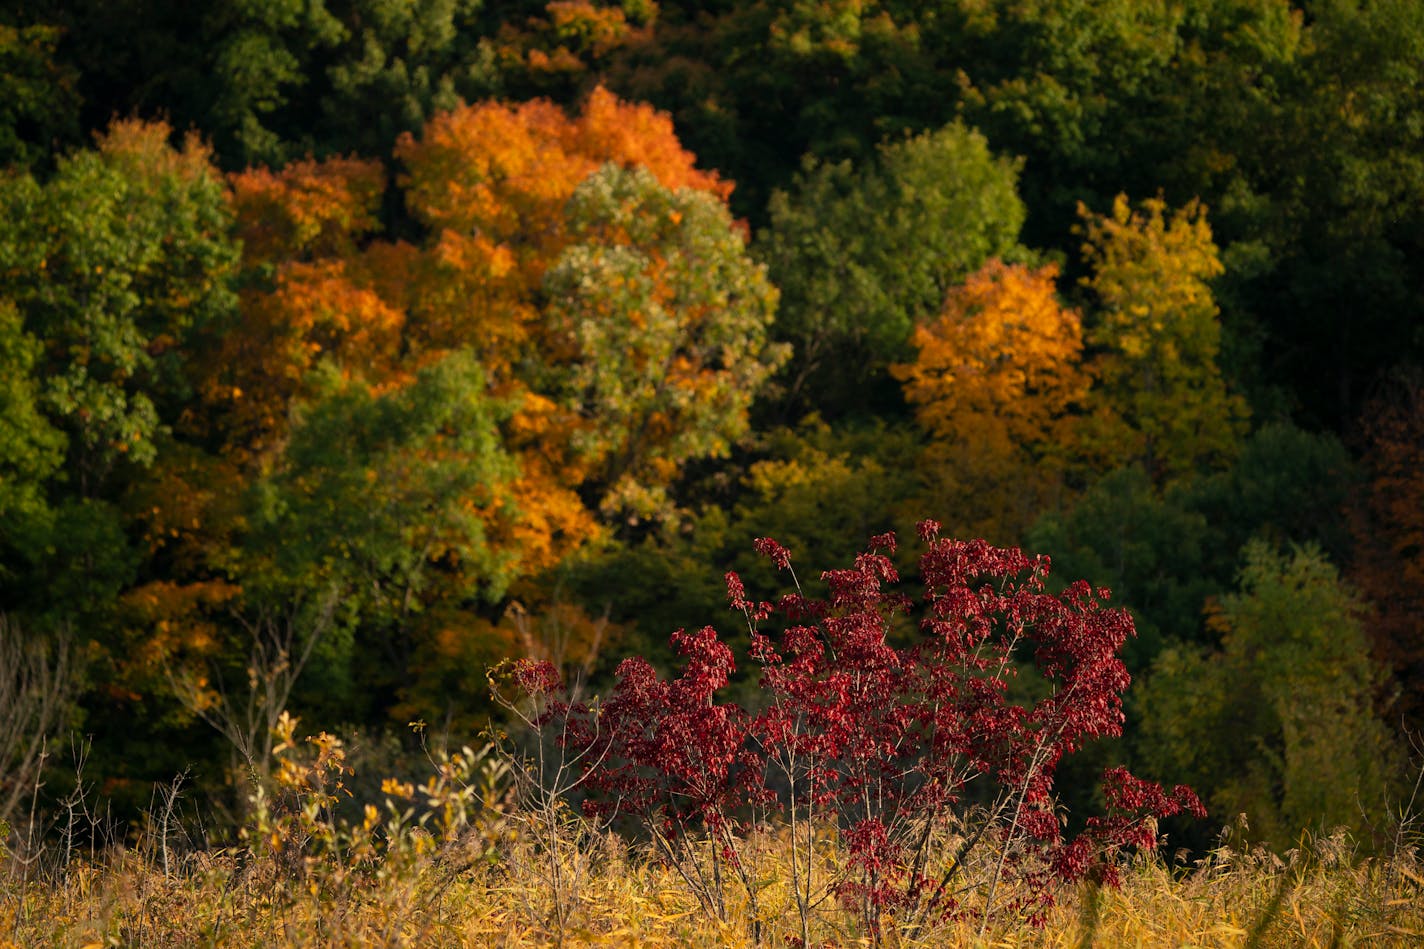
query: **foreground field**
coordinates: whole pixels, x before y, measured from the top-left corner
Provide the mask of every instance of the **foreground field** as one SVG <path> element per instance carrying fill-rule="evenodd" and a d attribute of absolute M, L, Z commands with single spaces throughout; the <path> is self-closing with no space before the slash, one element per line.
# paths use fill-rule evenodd
<path fill-rule="evenodd" d="M 0 886 L 0 947 L 25 946 L 448 946 L 615 945 L 740 946 L 753 944 L 744 904 L 728 903 L 726 923 L 705 914 L 673 871 L 611 836 L 562 849 L 557 872 L 542 851 L 516 836 L 490 851 L 474 834 L 437 847 L 435 838 L 417 832 L 377 860 L 306 856 L 247 849 L 166 857 L 156 849 L 119 851 L 103 864 L 77 860 L 47 875 L 14 859 Z M 911 938 L 887 924 L 882 941 L 887 945 L 1081 946 L 1417 945 L 1424 935 L 1424 873 L 1411 855 L 1388 860 L 1360 858 L 1345 837 L 1322 838 L 1284 857 L 1222 848 L 1194 866 L 1172 873 L 1158 860 L 1144 858 L 1124 870 L 1121 889 L 1082 886 L 1066 892 L 1041 929 L 1011 918 L 998 918 L 981 932 L 978 918 L 944 922 Z M 764 944 L 788 945 L 800 939 L 796 911 L 784 882 L 770 878 L 761 892 Z M 852 916 L 828 904 L 818 916 L 812 944 L 846 946 L 871 943 Z"/>

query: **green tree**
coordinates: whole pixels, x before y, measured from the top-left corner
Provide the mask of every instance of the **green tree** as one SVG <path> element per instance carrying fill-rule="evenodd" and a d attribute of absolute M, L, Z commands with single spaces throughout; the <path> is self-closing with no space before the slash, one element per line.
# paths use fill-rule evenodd
<path fill-rule="evenodd" d="M 0 23 L 0 166 L 31 166 L 50 155 L 51 148 L 77 144 L 79 137 L 79 102 L 76 90 L 77 70 L 62 64 L 56 54 L 61 32 L 52 25 L 42 23 L 21 27 Z"/>
<path fill-rule="evenodd" d="M 45 485 L 62 463 L 65 438 L 45 416 L 39 404 L 39 387 L 34 368 L 43 351 L 42 344 L 24 331 L 19 313 L 9 301 L 0 301 L 0 521 L 22 515 L 44 505 L 46 496 Z"/>
<path fill-rule="evenodd" d="M 544 317 L 553 337 L 547 373 L 550 393 L 573 415 L 590 421 L 574 434 L 575 451 L 595 458 L 592 486 L 605 510 L 647 515 L 666 505 L 666 486 L 688 459 L 722 457 L 747 430 L 750 401 L 784 357 L 784 349 L 767 340 L 777 297 L 762 267 L 752 262 L 724 204 L 710 194 L 689 188 L 669 191 L 649 171 L 608 164 L 581 183 L 565 209 L 571 242 L 544 277 L 549 304 Z"/>
<path fill-rule="evenodd" d="M 1207 545 L 1209 574 L 1227 585 L 1234 574 L 1241 549 L 1254 536 L 1276 544 L 1317 544 L 1333 563 L 1348 563 L 1353 551 L 1345 509 L 1360 483 L 1360 473 L 1342 442 L 1331 434 L 1309 432 L 1287 422 L 1272 422 L 1262 426 L 1245 439 L 1231 468 L 1197 477 L 1174 494 L 1183 506 L 1202 515 L 1211 527 L 1211 540 Z"/>
<path fill-rule="evenodd" d="M 1236 141 L 1244 199 L 1231 208 L 1231 231 L 1266 247 L 1266 265 L 1239 289 L 1243 303 L 1258 312 L 1263 331 L 1262 352 L 1270 378 L 1290 384 L 1299 405 L 1315 424 L 1346 428 L 1359 413 L 1377 376 L 1402 361 L 1418 361 L 1424 350 L 1424 292 L 1416 267 L 1424 248 L 1424 78 L 1417 65 L 1424 59 L 1424 7 L 1406 0 L 1323 0 L 1306 5 L 1299 51 L 1286 69 L 1276 69 L 1278 94 L 1268 106 L 1255 112 Z"/>
<path fill-rule="evenodd" d="M 274 0 L 258 3 L 230 0 L 195 5 L 159 0 L 57 0 L 39 25 L 61 31 L 60 66 L 75 70 L 86 121 L 97 126 L 115 115 L 164 116 L 180 128 L 197 127 L 212 138 L 225 166 L 237 168 L 255 162 L 278 164 L 308 154 L 385 153 L 399 132 L 415 130 L 437 110 L 458 106 L 460 99 L 492 91 L 494 71 L 483 25 L 477 21 L 482 0 Z M 21 21 L 33 19 L 33 11 L 21 11 Z"/>
<path fill-rule="evenodd" d="M 166 126 L 119 121 L 92 148 L 63 158 L 47 179 L 19 172 L 0 178 L 0 293 L 6 363 L 4 467 L 6 516 L 0 519 L 0 565 L 6 601 L 37 619 L 32 628 L 66 620 L 79 623 L 97 643 L 112 645 L 114 600 L 137 576 L 144 561 L 122 504 L 130 486 L 143 479 L 189 408 L 192 389 L 188 358 L 196 331 L 226 325 L 236 304 L 231 285 L 237 259 L 223 183 L 195 136 L 174 149 Z"/>
<path fill-rule="evenodd" d="M 1214 812 L 1223 817 L 1245 812 L 1256 836 L 1277 848 L 1291 847 L 1303 828 L 1327 831 L 1342 825 L 1362 836 L 1383 813 L 1387 794 L 1396 776 L 1397 757 L 1383 723 L 1374 716 L 1372 694 L 1377 677 L 1361 622 L 1362 607 L 1318 549 L 1304 546 L 1283 555 L 1259 540 L 1244 549 L 1239 592 L 1223 597 L 1212 623 L 1221 635 L 1221 648 L 1204 652 L 1185 646 L 1164 651 L 1134 698 L 1143 724 L 1139 752 L 1162 775 L 1194 784 Z"/>
<path fill-rule="evenodd" d="M 761 433 L 750 452 L 734 459 L 734 466 L 712 471 L 695 488 L 702 501 L 679 521 L 665 521 L 638 541 L 590 549 L 567 566 L 568 583 L 592 614 L 609 610 L 614 621 L 628 626 L 637 637 L 636 648 L 671 663 L 666 637 L 671 630 L 705 622 L 729 609 L 720 571 L 708 572 L 709 562 L 739 571 L 750 587 L 772 588 L 778 583 L 773 566 L 752 550 L 755 538 L 770 535 L 792 550 L 797 562 L 812 568 L 799 579 L 810 594 L 820 586 L 818 569 L 834 567 L 846 545 L 891 530 L 912 538 L 916 520 L 926 513 L 919 505 L 919 480 L 915 465 L 921 445 L 912 427 L 874 423 L 831 426 L 813 415 L 796 428 Z"/>
<path fill-rule="evenodd" d="M 1044 513 L 1028 534 L 1028 546 L 1051 555 L 1059 576 L 1084 577 L 1113 591 L 1115 600 L 1132 609 L 1139 635 L 1124 652 L 1132 672 L 1144 671 L 1163 646 L 1206 642 L 1210 637 L 1204 623 L 1204 605 L 1230 590 L 1243 549 L 1253 537 L 1277 544 L 1316 545 L 1332 556 L 1346 557 L 1352 551 L 1343 510 L 1359 478 L 1342 444 L 1332 436 L 1312 434 L 1285 423 L 1270 423 L 1248 436 L 1231 468 L 1158 489 L 1140 466 L 1119 470 L 1099 478 L 1065 511 Z"/>
<path fill-rule="evenodd" d="M 690 147 L 710 165 L 728 171 L 740 184 L 733 201 L 734 212 L 760 223 L 772 189 L 787 186 L 806 154 L 824 162 L 871 160 L 876 144 L 885 138 L 937 128 L 954 118 L 953 71 L 939 69 L 916 24 L 921 11 L 875 0 L 827 0 L 823 1 L 714 4 L 663 2 L 650 40 L 628 46 L 607 71 L 606 82 L 623 94 L 652 102 L 672 112 Z"/>
<path fill-rule="evenodd" d="M 289 440 L 269 472 L 254 487 L 239 572 L 252 605 L 267 604 L 281 611 L 316 608 L 325 591 L 333 591 L 342 605 L 337 618 L 346 633 L 327 644 L 327 682 L 315 684 L 331 698 L 354 698 L 342 688 L 363 677 L 389 689 L 409 667 L 423 612 L 436 602 L 470 610 L 500 597 L 512 578 L 510 554 L 498 542 L 520 516 L 506 493 L 518 470 L 503 446 L 499 427 L 512 408 L 487 396 L 484 370 L 467 354 L 457 352 L 422 370 L 409 385 L 383 394 L 326 362 L 313 383 L 318 396 L 299 409 Z"/>
<path fill-rule="evenodd" d="M 958 123 L 938 131 L 883 144 L 872 164 L 807 162 L 789 192 L 776 192 L 770 204 L 771 226 L 759 236 L 756 248 L 783 294 L 775 334 L 795 347 L 786 375 L 787 404 L 798 409 L 819 408 L 833 415 L 864 401 L 863 387 L 873 379 L 887 385 L 887 364 L 907 358 L 912 327 L 938 313 L 948 289 L 992 257 L 1013 256 L 1025 211 L 1015 192 L 1017 163 L 992 154 L 984 137 Z"/>
<path fill-rule="evenodd" d="M 176 420 L 192 392 L 185 365 L 185 345 L 194 331 L 227 321 L 237 302 L 231 284 L 238 259 L 222 180 L 210 165 L 208 151 L 192 136 L 180 150 L 169 147 L 167 126 L 120 121 L 100 140 L 98 147 L 63 158 L 53 177 L 42 183 L 26 173 L 0 179 L 0 272 L 5 273 L 4 296 L 23 317 L 23 331 L 41 342 L 45 351 L 34 367 L 39 404 L 49 421 L 68 435 L 67 475 L 72 490 L 84 496 L 100 496 L 119 463 L 151 464 L 160 432 Z"/>
<path fill-rule="evenodd" d="M 1213 535 L 1204 516 L 1184 505 L 1176 491 L 1163 498 L 1141 466 L 1132 466 L 1103 475 L 1068 511 L 1045 513 L 1028 533 L 1027 546 L 1052 556 L 1055 576 L 1087 579 L 1094 585 L 1111 589 L 1115 603 L 1131 608 L 1139 635 L 1125 646 L 1124 659 L 1133 674 L 1145 669 L 1167 643 L 1201 640 L 1204 599 L 1222 589 L 1222 581 L 1205 570 Z"/>

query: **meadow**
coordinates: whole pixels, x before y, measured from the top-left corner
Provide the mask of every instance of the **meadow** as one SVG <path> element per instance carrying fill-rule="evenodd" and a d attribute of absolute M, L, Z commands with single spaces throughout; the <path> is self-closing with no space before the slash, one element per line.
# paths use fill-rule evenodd
<path fill-rule="evenodd" d="M 648 848 L 610 834 L 588 834 L 577 819 L 564 820 L 551 834 L 539 814 L 518 808 L 501 778 L 507 768 L 492 756 L 477 756 L 461 782 L 436 779 L 421 792 L 422 820 L 396 797 L 371 825 L 343 823 L 325 809 L 326 796 L 310 789 L 287 800 L 286 810 L 260 812 L 234 847 L 195 850 L 181 820 L 155 814 L 140 837 L 92 849 L 88 837 L 25 852 L 8 852 L 0 879 L 0 946 L 11 947 L 516 946 L 754 946 L 746 901 L 730 900 L 725 921 L 706 914 L 677 873 Z M 1166 853 L 1128 859 L 1116 888 L 1083 882 L 1065 889 L 1040 926 L 1008 915 L 985 921 L 973 914 L 937 921 L 912 937 L 888 920 L 877 944 L 891 946 L 1409 946 L 1424 937 L 1424 870 L 1406 824 L 1398 853 L 1369 857 L 1345 834 L 1303 838 L 1283 855 L 1240 843 L 1245 830 L 1239 821 L 1224 829 L 1217 847 L 1199 858 L 1176 864 Z M 753 842 L 760 868 L 761 945 L 794 945 L 801 935 L 788 878 L 785 828 L 769 831 Z M 874 944 L 854 914 L 831 898 L 816 913 L 811 945 L 844 947 Z M 832 847 L 820 872 L 833 874 L 844 853 Z"/>

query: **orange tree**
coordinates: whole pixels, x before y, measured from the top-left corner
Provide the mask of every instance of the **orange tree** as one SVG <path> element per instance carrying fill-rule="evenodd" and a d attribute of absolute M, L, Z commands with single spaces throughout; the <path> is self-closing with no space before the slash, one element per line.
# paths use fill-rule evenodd
<path fill-rule="evenodd" d="M 949 292 L 939 318 L 916 328 L 911 339 L 919 354 L 915 362 L 895 368 L 921 425 L 931 436 L 922 467 L 944 509 L 980 511 L 963 527 L 1004 542 L 1016 539 L 1035 517 L 1058 484 L 1064 445 L 1070 440 L 1075 414 L 1087 397 L 1090 378 L 1082 359 L 1081 321 L 1078 312 L 1061 304 L 1055 289 L 1056 266 L 1007 265 L 996 258 Z"/>

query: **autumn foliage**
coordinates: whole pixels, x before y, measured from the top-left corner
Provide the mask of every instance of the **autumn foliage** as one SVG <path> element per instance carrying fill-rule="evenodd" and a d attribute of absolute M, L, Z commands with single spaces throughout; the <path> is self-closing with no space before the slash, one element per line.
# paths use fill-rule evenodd
<path fill-rule="evenodd" d="M 152 798 L 150 784 L 192 767 L 203 799 L 243 826 L 247 774 L 271 776 L 274 726 L 288 709 L 332 731 L 351 722 L 393 755 L 415 754 L 406 721 L 457 736 L 492 724 L 485 668 L 510 656 L 543 700 L 564 701 L 551 676 L 586 677 L 609 701 L 568 715 L 591 767 L 569 802 L 633 806 L 669 865 L 712 873 L 695 896 L 721 916 L 723 895 L 805 917 L 823 896 L 862 915 L 802 931 L 875 938 L 883 919 L 1038 911 L 1057 881 L 1110 869 L 1108 830 L 1080 847 L 1048 824 L 1117 796 L 1173 807 L 1122 775 L 1104 791 L 1083 775 L 1109 760 L 1199 788 L 1215 810 L 1252 814 L 1254 842 L 1285 845 L 1311 820 L 1380 827 L 1404 795 L 1408 736 L 1424 722 L 1421 392 L 1424 103 L 1410 82 L 1424 49 L 1424 4 L 1211 0 L 1158 3 L 582 0 L 141 4 L 55 1 L 20 6 L 0 30 L 0 367 L 0 630 L 23 630 L 26 656 L 67 657 L 75 699 L 12 756 L 0 714 L 0 782 L 10 803 L 62 728 L 94 733 L 93 775 L 125 819 Z M 925 537 L 921 600 L 898 597 L 887 543 L 768 606 L 732 588 L 748 626 L 724 637 L 701 628 L 723 601 L 722 568 L 763 589 L 790 563 L 768 532 L 822 564 L 859 537 L 908 536 L 924 510 L 970 544 Z M 794 886 L 768 889 L 754 867 L 757 847 L 793 839 Z M 1127 670 L 1142 711 L 1118 754 L 1077 744 L 1114 733 Z M 64 811 L 69 782 L 43 774 L 29 831 Z M 1091 580 L 1064 593 L 1020 544 L 1051 554 L 1058 573 Z M 1214 827 L 1173 822 L 1174 843 L 1205 851 Z M 643 656 L 615 683 L 610 638 Z"/>
<path fill-rule="evenodd" d="M 1389 717 L 1401 719 L 1415 733 L 1424 728 L 1424 700 L 1419 687 L 1424 678 L 1424 638 L 1420 631 L 1420 617 L 1424 612 L 1424 456 L 1424 383 L 1410 374 L 1392 380 L 1370 405 L 1360 427 L 1367 445 L 1364 459 L 1370 479 L 1352 505 L 1351 518 L 1358 548 L 1352 580 L 1374 605 L 1366 620 L 1375 654 L 1389 674 L 1381 699 Z"/>
<path fill-rule="evenodd" d="M 993 260 L 949 292 L 939 318 L 916 329 L 911 339 L 919 353 L 917 362 L 900 370 L 907 398 L 917 406 L 921 425 L 934 436 L 963 444 L 992 443 L 1000 452 L 1021 449 L 1041 451 L 1066 441 L 1065 421 L 1087 393 L 1089 377 L 1082 365 L 1081 316 L 1057 299 L 1057 267 L 1050 265 L 1035 269 Z"/>
<path fill-rule="evenodd" d="M 1094 271 L 1085 281 L 1100 305 L 1086 340 L 1100 351 L 1093 367 L 1098 380 L 1094 402 L 1094 432 L 1088 448 L 1108 463 L 1140 462 L 1156 479 L 1167 480 L 1196 470 L 1199 465 L 1220 466 L 1234 455 L 1248 413 L 1243 398 L 1228 390 L 1219 365 L 1221 325 L 1209 282 L 1224 271 L 1203 207 L 1196 202 L 1171 212 L 1162 199 L 1148 199 L 1137 210 L 1120 194 L 1107 214 L 1095 215 L 1082 208 L 1085 256 Z"/>
<path fill-rule="evenodd" d="M 992 260 L 949 292 L 939 317 L 915 330 L 911 340 L 918 353 L 916 362 L 895 368 L 922 428 L 931 436 L 923 467 L 950 504 L 969 502 L 982 514 L 965 526 L 982 536 L 1016 536 L 1051 495 L 1078 439 L 1075 424 L 1086 400 L 1092 375 L 1084 364 L 1081 316 L 1058 299 L 1055 265 L 1036 268 Z"/>
<path fill-rule="evenodd" d="M 569 701 L 551 664 L 515 664 L 512 683 L 546 709 L 539 720 L 581 770 L 589 815 L 630 815 L 678 870 L 710 915 L 725 917 L 726 888 L 743 888 L 755 918 L 758 885 L 743 840 L 752 825 L 772 814 L 790 825 L 795 896 L 805 934 L 814 908 L 830 893 L 857 908 L 866 932 L 878 941 L 889 918 L 912 933 L 929 920 L 965 915 L 986 920 L 998 913 L 1040 919 L 1058 887 L 1089 875 L 1115 882 L 1115 858 L 1124 847 L 1154 848 L 1156 819 L 1184 811 L 1204 817 L 1198 798 L 1184 786 L 1170 792 L 1115 768 L 1103 776 L 1108 816 L 1089 818 L 1082 834 L 1065 839 L 1053 791 L 1058 766 L 1091 740 L 1121 735 L 1127 672 L 1117 654 L 1133 628 L 1128 613 L 1102 605 L 1108 593 L 1080 581 L 1058 596 L 1045 590 L 1046 562 L 1014 550 L 939 538 L 937 524 L 925 521 L 919 531 L 928 548 L 919 563 L 923 594 L 919 603 L 896 591 L 895 535 L 877 536 L 850 568 L 825 572 L 827 599 L 808 598 L 798 588 L 773 602 L 750 599 L 737 573 L 726 575 L 729 605 L 745 617 L 763 699 L 752 708 L 718 699 L 738 667 L 733 652 L 712 627 L 674 632 L 671 642 L 684 664 L 679 676 L 665 680 L 641 657 L 623 661 L 612 693 L 596 704 Z M 818 828 L 839 826 L 848 859 L 834 880 L 812 883 Z M 1047 685 L 1036 702 L 1013 698 L 1012 681 L 1022 666 L 1032 666 Z M 755 546 L 774 566 L 795 579 L 788 550 L 764 537 Z"/>
<path fill-rule="evenodd" d="M 333 587 L 358 611 L 357 636 L 395 649 L 405 682 L 376 677 L 408 697 L 439 695 L 454 684 L 447 670 L 457 654 L 478 665 L 493 660 L 509 634 L 478 614 L 478 605 L 499 601 L 509 582 L 552 567 L 621 518 L 661 517 L 671 507 L 667 487 L 688 460 L 725 455 L 746 430 L 748 407 L 784 354 L 766 338 L 777 297 L 724 205 L 732 185 L 696 167 L 664 115 L 596 88 L 574 116 L 548 101 L 476 104 L 440 114 L 396 145 L 401 196 L 423 232 L 418 240 L 386 240 L 381 229 L 388 174 L 380 163 L 352 158 L 298 161 L 277 170 L 252 169 L 230 176 L 230 193 L 244 264 L 238 312 L 198 353 L 204 407 L 189 426 L 222 444 L 222 456 L 162 463 L 176 490 L 154 497 L 147 517 L 159 545 L 183 540 L 195 596 L 215 569 L 254 599 L 309 602 L 305 590 Z M 211 509 L 192 512 L 170 538 L 163 527 L 218 477 L 260 502 L 236 533 Z M 195 622 L 186 608 L 163 621 L 187 628 Z"/>

